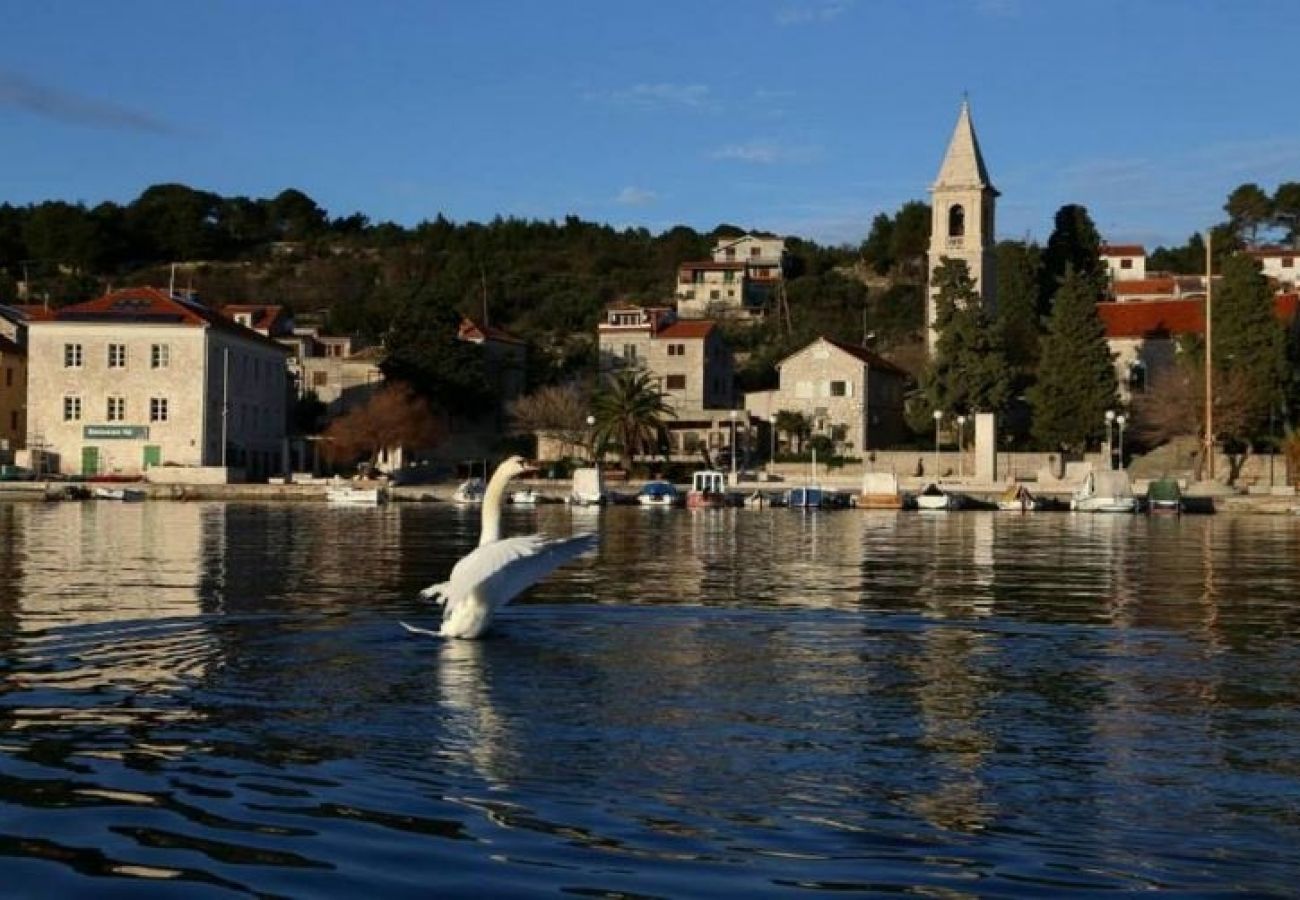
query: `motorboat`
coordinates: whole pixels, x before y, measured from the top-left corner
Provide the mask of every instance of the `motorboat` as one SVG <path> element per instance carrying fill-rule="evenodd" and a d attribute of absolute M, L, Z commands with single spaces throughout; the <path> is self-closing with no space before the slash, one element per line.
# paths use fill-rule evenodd
<path fill-rule="evenodd" d="M 864 474 L 861 493 L 857 496 L 857 506 L 861 508 L 884 509 L 902 509 L 904 499 L 897 476 L 894 472 L 869 472 Z"/>
<path fill-rule="evenodd" d="M 532 506 L 538 503 L 538 494 L 533 488 L 524 488 L 512 492 L 509 496 L 510 503 L 514 505 L 527 506 Z"/>
<path fill-rule="evenodd" d="M 355 506 L 377 506 L 387 498 L 384 492 L 380 487 L 366 488 L 347 483 L 327 485 L 326 492 L 326 502 L 332 505 Z"/>
<path fill-rule="evenodd" d="M 826 492 L 819 486 L 809 485 L 805 486 L 792 488 L 786 492 L 785 505 L 790 508 L 805 509 L 820 509 L 827 505 L 828 499 Z"/>
<path fill-rule="evenodd" d="M 593 467 L 575 468 L 572 477 L 572 485 L 570 494 L 566 501 L 571 505 L 578 506 L 593 506 L 602 505 L 608 502 L 609 498 L 605 490 L 602 474 L 599 468 Z"/>
<path fill-rule="evenodd" d="M 457 487 L 452 496 L 452 502 L 461 505 L 480 505 L 483 501 L 485 486 L 482 478 L 469 478 Z"/>
<path fill-rule="evenodd" d="M 97 499 L 112 500 L 126 502 L 141 502 L 147 498 L 147 494 L 144 490 L 127 488 L 111 487 L 95 487 L 91 495 Z"/>
<path fill-rule="evenodd" d="M 662 480 L 653 480 L 646 483 L 637 494 L 637 502 L 640 506 L 650 508 L 667 508 L 680 505 L 681 498 L 675 486 L 670 482 Z"/>
<path fill-rule="evenodd" d="M 1083 512 L 1119 513 L 1132 513 L 1137 510 L 1138 502 L 1132 491 L 1130 479 L 1125 469 L 1096 472 L 1088 472 L 1080 486 L 1073 494 L 1070 503 L 1071 510 Z"/>
<path fill-rule="evenodd" d="M 700 470 L 693 473 L 691 488 L 687 495 L 686 506 L 693 508 L 719 508 L 727 506 L 729 502 L 726 490 L 726 479 L 722 472 L 715 470 Z"/>
<path fill-rule="evenodd" d="M 1181 514 L 1183 505 L 1180 484 L 1175 478 L 1163 477 L 1150 482 L 1147 489 L 1146 500 L 1147 511 L 1152 514 Z"/>
<path fill-rule="evenodd" d="M 931 482 L 916 496 L 917 507 L 922 510 L 937 511 L 955 510 L 961 508 L 961 498 L 959 494 L 949 492 L 936 483 Z"/>
<path fill-rule="evenodd" d="M 1008 487 L 998 499 L 997 504 L 998 509 L 1003 511 L 1026 512 L 1044 509 L 1045 504 L 1042 498 L 1036 496 L 1025 485 L 1016 484 Z"/>

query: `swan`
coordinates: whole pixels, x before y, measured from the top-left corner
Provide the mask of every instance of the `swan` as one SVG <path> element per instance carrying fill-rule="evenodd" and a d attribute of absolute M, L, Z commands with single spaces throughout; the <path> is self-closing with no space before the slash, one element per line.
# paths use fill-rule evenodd
<path fill-rule="evenodd" d="M 437 632 L 401 623 L 408 632 L 423 635 L 471 639 L 479 637 L 489 628 L 496 612 L 525 590 L 544 578 L 557 567 L 596 547 L 599 535 L 586 533 L 567 538 L 549 539 L 537 534 L 507 538 L 501 538 L 501 515 L 507 487 L 512 478 L 533 468 L 518 455 L 506 459 L 495 470 L 484 492 L 481 509 L 481 531 L 478 547 L 455 564 L 447 581 L 431 585 L 420 592 L 420 597 L 434 600 L 443 606 L 442 624 Z"/>

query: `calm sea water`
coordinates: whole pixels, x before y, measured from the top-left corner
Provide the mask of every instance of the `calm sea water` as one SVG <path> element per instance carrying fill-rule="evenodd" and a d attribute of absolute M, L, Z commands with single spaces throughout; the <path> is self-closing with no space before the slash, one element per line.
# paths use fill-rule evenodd
<path fill-rule="evenodd" d="M 510 531 L 600 529 L 601 552 L 560 572 L 504 613 L 492 638 L 474 643 L 407 637 L 396 620 L 435 623 L 415 591 L 444 574 L 477 537 L 475 516 L 438 504 L 350 510 L 308 506 L 101 503 L 0 505 L 0 894 L 7 896 L 506 896 L 540 894 L 693 897 L 857 891 L 963 897 L 1087 895 L 1160 889 L 1184 896 L 1295 896 L 1300 879 L 1300 519 L 895 513 L 537 508 L 508 515 Z"/>

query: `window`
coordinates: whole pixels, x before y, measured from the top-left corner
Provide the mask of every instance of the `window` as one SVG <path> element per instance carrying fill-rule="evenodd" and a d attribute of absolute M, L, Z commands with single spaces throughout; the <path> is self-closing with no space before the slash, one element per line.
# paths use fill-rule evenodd
<path fill-rule="evenodd" d="M 165 344 L 153 344 L 151 348 L 151 368 L 156 369 L 169 367 L 170 357 L 169 345 Z"/>
<path fill-rule="evenodd" d="M 685 390 L 686 386 L 686 375 L 668 375 L 666 378 L 666 388 L 669 390 Z"/>
<path fill-rule="evenodd" d="M 125 368 L 126 364 L 126 348 L 125 344 L 111 343 L 108 346 L 108 368 Z"/>
<path fill-rule="evenodd" d="M 164 422 L 168 421 L 168 402 L 167 398 L 161 397 L 155 397 L 150 399 L 150 422 Z"/>
<path fill-rule="evenodd" d="M 668 356 L 683 356 L 685 353 L 685 344 L 668 344 Z"/>
<path fill-rule="evenodd" d="M 1281 268 L 1293 268 L 1294 262 L 1294 257 L 1283 257 L 1281 260 Z"/>
<path fill-rule="evenodd" d="M 107 421 L 114 422 L 125 421 L 125 398 L 118 396 L 111 396 L 107 398 L 107 406 L 106 415 Z"/>
<path fill-rule="evenodd" d="M 830 396 L 835 397 L 842 397 L 846 396 L 846 381 L 830 381 Z"/>
<path fill-rule="evenodd" d="M 948 236 L 953 237 L 959 237 L 964 236 L 964 209 L 959 203 L 950 207 L 948 218 Z"/>
<path fill-rule="evenodd" d="M 731 260 L 735 258 L 736 252 L 735 247 L 728 247 L 725 251 L 725 255 L 726 259 Z"/>
<path fill-rule="evenodd" d="M 66 396 L 63 398 L 64 404 L 64 413 L 63 417 L 64 421 L 79 421 L 82 416 L 82 404 L 80 396 Z"/>
<path fill-rule="evenodd" d="M 1133 260 L 1128 258 L 1120 259 L 1120 269 L 1132 269 Z"/>
<path fill-rule="evenodd" d="M 82 344 L 64 344 L 64 368 L 80 368 L 82 365 Z"/>
<path fill-rule="evenodd" d="M 717 300 L 720 298 L 720 294 L 719 290 L 710 290 L 710 300 Z"/>
<path fill-rule="evenodd" d="M 630 361 L 635 361 L 637 358 L 637 349 L 635 345 L 629 344 L 625 344 L 623 347 L 623 359 Z"/>
<path fill-rule="evenodd" d="M 733 283 L 735 279 L 735 272 L 731 271 L 727 271 L 723 273 L 723 279 L 724 283 Z"/>
<path fill-rule="evenodd" d="M 758 246 L 753 246 L 750 250 L 750 257 L 757 257 L 761 255 L 761 248 Z"/>
<path fill-rule="evenodd" d="M 319 387 L 328 385 L 328 373 L 323 371 L 316 371 L 312 373 L 312 383 L 314 387 Z"/>

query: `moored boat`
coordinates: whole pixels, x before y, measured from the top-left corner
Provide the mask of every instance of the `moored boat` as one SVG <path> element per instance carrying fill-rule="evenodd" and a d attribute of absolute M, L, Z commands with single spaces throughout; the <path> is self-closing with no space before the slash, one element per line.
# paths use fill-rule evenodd
<path fill-rule="evenodd" d="M 925 486 L 923 490 L 917 494 L 916 500 L 918 509 L 932 511 L 942 511 L 959 509 L 961 505 L 960 495 L 949 492 L 936 483 L 932 482 Z"/>
<path fill-rule="evenodd" d="M 326 501 L 332 505 L 361 506 L 375 506 L 381 504 L 387 497 L 381 488 L 364 488 L 351 484 L 330 484 L 326 490 Z"/>
<path fill-rule="evenodd" d="M 1045 507 L 1043 500 L 1035 495 L 1025 485 L 1017 484 L 1008 487 L 1006 491 L 999 497 L 997 504 L 998 510 L 1007 511 L 1025 512 L 1039 510 Z"/>
<path fill-rule="evenodd" d="M 529 506 L 538 504 L 538 494 L 533 488 L 524 488 L 512 492 L 509 496 L 510 503 L 514 505 Z"/>
<path fill-rule="evenodd" d="M 1154 514 L 1178 514 L 1182 512 L 1182 504 L 1181 486 L 1175 478 L 1163 477 L 1152 481 L 1148 486 L 1146 498 L 1147 512 Z"/>
<path fill-rule="evenodd" d="M 96 487 L 93 491 L 93 498 L 127 502 L 141 502 L 147 498 L 147 494 L 144 490 L 127 488 L 111 487 Z"/>
<path fill-rule="evenodd" d="M 1073 494 L 1069 505 L 1072 510 L 1084 512 L 1119 513 L 1132 513 L 1137 510 L 1138 502 L 1132 491 L 1131 484 L 1127 471 L 1121 469 L 1097 472 L 1088 472 L 1080 486 Z"/>
<path fill-rule="evenodd" d="M 477 505 L 482 503 L 485 490 L 484 484 L 481 478 L 470 478 L 460 484 L 452 495 L 452 501 L 459 505 Z"/>
<path fill-rule="evenodd" d="M 681 497 L 675 486 L 670 482 L 662 480 L 653 480 L 646 483 L 637 494 L 637 502 L 640 506 L 650 508 L 668 508 L 680 505 Z"/>
<path fill-rule="evenodd" d="M 904 498 L 896 474 L 892 472 L 868 472 L 863 475 L 862 489 L 857 499 L 857 506 L 861 508 L 884 509 L 901 509 L 904 504 Z"/>
<path fill-rule="evenodd" d="M 605 504 L 609 499 L 604 487 L 603 477 L 599 468 L 593 467 L 576 468 L 573 473 L 571 493 L 567 499 L 570 504 L 576 506 L 595 506 Z"/>
<path fill-rule="evenodd" d="M 693 473 L 691 490 L 687 493 L 686 506 L 693 508 L 720 508 L 728 505 L 725 477 L 722 472 L 715 470 L 700 470 Z"/>

